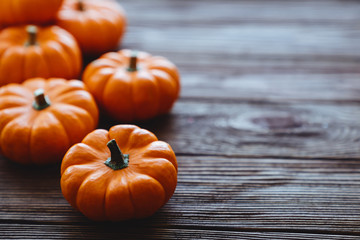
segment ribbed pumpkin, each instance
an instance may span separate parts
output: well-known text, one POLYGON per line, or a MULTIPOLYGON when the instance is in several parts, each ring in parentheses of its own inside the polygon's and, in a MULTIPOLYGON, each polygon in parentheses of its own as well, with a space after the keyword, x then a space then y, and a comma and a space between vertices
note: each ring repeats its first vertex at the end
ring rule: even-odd
POLYGON ((0 0, 0 25, 28 24, 42 24, 50 22, 55 20, 57 12, 62 4, 63 0, 0 0))
POLYGON ((146 120, 162 114, 168 113, 179 96, 180 86, 180 77, 176 66, 164 57, 154 56, 144 52, 139 52, 128 50, 120 50, 122 51, 107 53, 87 66, 83 75, 83 80, 94 97, 102 109, 114 118, 120 121, 126 122, 140 120, 146 120))
POLYGON ((117 47, 125 31, 126 25, 126 19, 125 12, 121 6, 116 1, 108 0, 66 0, 58 14, 57 24, 71 33, 77 40, 82 50, 86 54, 100 54, 108 51, 117 49, 117 47))
POLYGON ((86 136, 82 142, 73 146, 66 154, 62 162, 61 171, 61 188, 64 196, 71 205, 92 220, 102 221, 106 220, 115 221, 137 218, 144 218, 152 215, 170 199, 174 192, 177 184, 177 163, 175 155, 169 144, 158 140, 153 133, 133 125, 118 125, 113 127, 109 131, 103 130, 96 130, 86 136))
POLYGON ((46 80, 41 78, 34 78, 26 81, 22 84, 10 84, 0 88, 0 149, 3 154, 10 159, 16 162, 24 164, 45 164, 59 162, 70 147, 74 144, 79 142, 90 132, 97 126, 98 118, 98 110, 95 102, 90 93, 86 91, 82 82, 77 80, 53 79, 46 80))
POLYGON ((82 67, 82 58, 80 50, 76 41, 67 31, 57 26, 39 27, 32 25, 22 26, 10 27, 3 29, 0 33, 0 86, 10 83, 20 83, 27 79, 35 77, 41 77, 46 78, 55 77, 69 79, 78 78, 82 67))

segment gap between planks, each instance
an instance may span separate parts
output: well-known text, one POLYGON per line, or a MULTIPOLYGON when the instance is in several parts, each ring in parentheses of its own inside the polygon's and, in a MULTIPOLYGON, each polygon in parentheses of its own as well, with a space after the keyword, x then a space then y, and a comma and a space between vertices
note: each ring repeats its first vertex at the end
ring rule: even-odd
POLYGON ((301 229, 273 228, 252 228, 230 227, 207 226, 189 225, 158 225, 155 227, 137 227, 136 230, 131 228, 131 224, 136 224, 135 221, 126 222, 121 224, 121 226, 117 223, 106 223, 108 222, 98 223, 94 222, 86 223, 78 222, 80 223, 68 222, 43 222, 39 221, 17 220, 3 220, 0 222, 0 233, 2 232, 1 227, 6 225, 8 230, 9 225, 17 226, 15 225, 28 225, 29 227, 38 226, 46 227, 49 226, 55 226, 61 228, 70 226, 76 228, 95 228, 97 227, 104 231, 108 229, 113 232, 116 228, 119 232, 126 228, 127 234, 131 233, 131 230, 138 231, 149 231, 158 230, 162 231, 170 230, 173 232, 179 230, 190 231, 203 231, 222 232, 231 234, 252 233, 260 233, 265 235, 274 233, 297 234, 310 234, 315 235, 312 237, 316 237, 316 235, 331 235, 337 237, 344 236, 342 237, 350 236, 348 237, 354 236, 355 237, 360 236, 360 232, 332 231, 301 229))

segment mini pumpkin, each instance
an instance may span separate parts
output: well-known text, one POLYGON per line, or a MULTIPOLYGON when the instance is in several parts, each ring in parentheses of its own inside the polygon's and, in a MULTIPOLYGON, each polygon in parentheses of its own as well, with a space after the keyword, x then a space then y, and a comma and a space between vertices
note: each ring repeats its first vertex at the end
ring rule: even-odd
POLYGON ((47 78, 54 77, 70 79, 78 78, 82 67, 82 58, 80 50, 74 38, 66 31, 58 26, 38 27, 33 24, 28 26, 23 26, 9 27, 2 30, 0 34, 0 86, 10 83, 20 83, 27 79, 35 77, 40 77, 47 78))
POLYGON ((37 24, 42 24, 50 22, 55 20, 56 14, 62 4, 63 0, 0 0, 0 25, 5 25, 24 24, 28 23, 37 24))
POLYGON ((97 126, 98 118, 98 110, 95 102, 90 93, 85 90, 84 85, 81 81, 60 79, 54 78, 47 80, 40 78, 26 80, 23 84, 10 84, 0 88, 0 148, 3 155, 16 162, 24 164, 45 164, 59 162, 70 147, 74 144, 79 142, 90 132, 97 126))
POLYGON ((126 28, 126 19, 125 12, 121 6, 116 1, 108 0, 66 0, 58 14, 57 24, 71 33, 75 37, 84 53, 89 54, 97 54, 116 49, 119 43, 122 38, 126 28))
POLYGON ((144 218, 152 215, 168 201, 174 193, 177 183, 177 164, 176 157, 169 144, 158 140, 153 133, 133 125, 119 125, 112 127, 109 131, 103 130, 96 130, 86 136, 82 142, 70 148, 63 159, 61 167, 61 187, 63 195, 68 202, 90 219, 100 221, 108 220, 117 221, 135 218, 144 218))
POLYGON ((94 96, 99 105, 111 116, 117 120, 124 121, 146 120, 162 114, 168 113, 179 96, 180 86, 180 79, 178 71, 175 65, 165 58, 158 56, 152 56, 147 53, 128 50, 120 50, 122 51, 108 53, 88 65, 83 75, 83 80, 89 90, 94 96))

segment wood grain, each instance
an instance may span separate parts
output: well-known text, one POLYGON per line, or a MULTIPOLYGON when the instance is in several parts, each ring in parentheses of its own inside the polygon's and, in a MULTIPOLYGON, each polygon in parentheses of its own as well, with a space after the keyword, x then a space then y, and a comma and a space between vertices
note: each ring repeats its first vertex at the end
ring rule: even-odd
MULTIPOLYGON (((178 102, 170 115, 145 123, 137 123, 141 126, 155 132, 160 139, 170 143, 177 154, 196 155, 209 155, 266 157, 309 158, 307 159, 317 158, 340 159, 345 158, 360 159, 359 137, 360 133, 359 121, 360 117, 360 109, 357 104, 350 105, 344 104, 298 104, 278 103, 251 103, 232 101, 223 101, 207 99, 203 100, 197 99, 196 101, 190 100, 183 100, 178 102)), ((115 124, 113 120, 100 127, 107 128, 115 124)))
MULTIPOLYGON (((169 142, 177 154, 179 166, 178 185, 174 197, 151 218, 118 223, 99 223, 90 221, 70 206, 61 195, 59 165, 44 167, 26 167, 15 164, 0 155, 0 239, 331 239, 360 239, 360 55, 360 2, 355 0, 238 0, 183 1, 179 0, 121 0, 128 16, 128 28, 124 40, 118 48, 132 48, 167 57, 178 66, 182 77, 181 97, 170 114, 136 124, 155 133, 159 139, 169 142)), ((99 127, 107 129, 118 123, 102 114, 99 127)), ((85 65, 99 56, 88 56, 84 58, 85 65)))
POLYGON ((266 74, 257 72, 238 74, 234 73, 230 73, 226 75, 220 72, 211 72, 191 71, 185 72, 182 76, 183 80, 182 85, 183 89, 181 95, 182 99, 189 99, 196 100, 209 99, 213 101, 216 99, 233 101, 252 102, 305 103, 319 102, 324 103, 360 103, 360 74, 311 73, 288 73, 276 70, 266 74), (201 89, 201 95, 199 95, 199 89, 201 89))
POLYGON ((42 225, 20 224, 5 224, 0 226, 0 239, 74 239, 87 239, 91 240, 106 239, 228 239, 261 240, 275 239, 284 240, 297 240, 301 239, 306 240, 320 239, 335 240, 343 239, 344 240, 354 240, 358 239, 358 236, 353 236, 330 234, 291 233, 281 232, 245 232, 223 231, 209 230, 187 229, 182 229, 172 228, 168 229, 158 228, 144 228, 142 229, 131 227, 125 229, 118 226, 115 228, 107 226, 85 226, 81 225, 77 226, 67 225, 42 225))
MULTIPOLYGON (((296 232, 301 231, 314 232, 321 231, 328 234, 360 234, 358 227, 358 217, 360 213, 360 206, 358 200, 360 196, 360 161, 349 160, 253 159, 216 157, 205 157, 186 156, 178 157, 179 167, 178 187, 173 197, 157 214, 147 220, 123 223, 126 228, 136 223, 140 228, 160 228, 211 229, 221 231, 255 231, 259 230, 296 232)), ((24 168, 8 162, 0 162, 2 179, 0 186, 1 194, 0 209, 0 218, 3 223, 30 224, 74 224, 104 226, 90 221, 77 212, 73 210, 62 196, 59 187, 58 167, 30 171, 24 168)))
POLYGON ((146 24, 168 24, 179 25, 187 23, 188 25, 203 24, 215 24, 222 25, 240 21, 251 22, 266 22, 276 24, 282 24, 286 22, 297 24, 312 24, 316 23, 321 24, 353 24, 360 20, 359 12, 360 7, 357 1, 317 0, 295 0, 291 1, 283 0, 273 0, 269 1, 265 0, 247 0, 237 1, 231 0, 181 1, 171 1, 163 0, 143 1, 121 0, 120 2, 126 10, 131 20, 130 24, 135 25, 139 23, 146 24))

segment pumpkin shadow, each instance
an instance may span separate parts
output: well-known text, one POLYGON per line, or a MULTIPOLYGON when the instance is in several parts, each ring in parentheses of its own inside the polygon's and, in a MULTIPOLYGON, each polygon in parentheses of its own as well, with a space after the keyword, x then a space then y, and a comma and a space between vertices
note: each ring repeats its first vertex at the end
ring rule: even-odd
POLYGON ((104 129, 108 130, 113 126, 121 124, 130 124, 139 126, 139 127, 150 131, 156 135, 159 139, 165 133, 170 131, 172 126, 175 125, 172 123, 176 120, 174 115, 170 113, 159 116, 156 117, 149 120, 143 121, 128 122, 124 122, 118 121, 112 118, 108 115, 102 112, 100 114, 100 118, 98 128, 104 129))
POLYGON ((37 165, 22 165, 14 162, 0 155, 0 175, 2 180, 0 186, 8 187, 12 187, 17 189, 17 191, 31 193, 32 189, 37 192, 46 191, 45 188, 47 189, 51 188, 54 193, 58 191, 61 195, 60 186, 60 163, 48 165, 41 166, 37 165))

